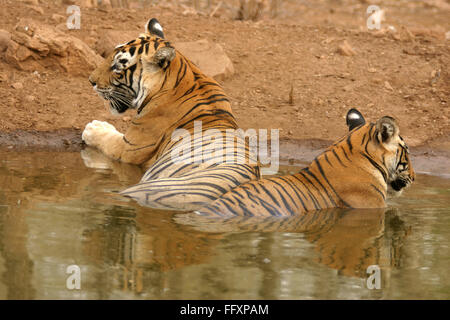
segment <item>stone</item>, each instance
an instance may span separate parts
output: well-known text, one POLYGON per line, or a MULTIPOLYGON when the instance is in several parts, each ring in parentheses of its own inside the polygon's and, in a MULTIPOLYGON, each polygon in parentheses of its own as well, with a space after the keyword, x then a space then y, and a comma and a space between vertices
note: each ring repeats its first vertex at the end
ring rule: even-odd
POLYGON ((234 67, 232 62, 219 44, 212 43, 206 39, 190 42, 182 42, 174 44, 175 48, 187 58, 197 65, 202 72, 218 81, 222 81, 234 74, 234 67))
POLYGON ((23 84, 20 82, 16 82, 11 85, 14 89, 18 90, 23 89, 23 84))
POLYGON ((30 6, 30 9, 41 15, 45 14, 44 13, 44 9, 43 8, 39 6, 33 5, 34 6, 30 6))
POLYGON ((67 18, 62 15, 58 14, 52 14, 51 18, 52 22, 53 20, 56 24, 63 23, 67 18))
POLYGON ((48 26, 28 18, 22 18, 16 26, 11 35, 11 40, 8 45, 5 55, 5 61, 14 66, 20 70, 33 71, 42 71, 48 68, 54 69, 69 73, 73 75, 86 76, 101 63, 102 58, 98 55, 85 43, 81 40, 75 37, 70 35, 70 31, 63 32, 52 26, 48 26))
POLYGON ((6 50, 8 47, 11 40, 11 35, 8 31, 1 29, 0 30, 0 53, 6 51, 6 50))
POLYGON ((27 95, 26 97, 25 95, 25 101, 31 103, 29 102, 33 102, 35 99, 35 97, 31 95, 27 95))
POLYGON ((342 55, 347 56, 352 56, 356 54, 356 53, 352 47, 350 45, 347 40, 344 40, 343 43, 338 46, 337 52, 342 55))
POLYGON ((387 81, 385 81, 384 84, 385 88, 391 91, 392 91, 394 90, 390 83, 387 81))
POLYGON ((120 31, 108 30, 103 34, 95 44, 94 48, 97 53, 103 57, 105 57, 111 53, 115 47, 119 45, 127 42, 138 37, 140 33, 133 31, 120 31))

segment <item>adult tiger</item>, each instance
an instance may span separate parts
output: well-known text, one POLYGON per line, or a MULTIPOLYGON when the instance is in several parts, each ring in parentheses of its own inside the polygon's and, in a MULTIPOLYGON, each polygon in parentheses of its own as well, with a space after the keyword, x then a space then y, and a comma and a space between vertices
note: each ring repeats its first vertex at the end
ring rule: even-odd
POLYGON ((399 129, 395 120, 387 116, 381 118, 375 123, 365 124, 364 118, 360 112, 355 109, 350 109, 346 117, 350 132, 344 137, 335 143, 320 155, 308 166, 296 174, 263 179, 256 181, 250 181, 235 188, 196 213, 201 215, 238 216, 283 216, 292 215, 302 212, 338 207, 345 208, 383 208, 385 204, 388 188, 397 193, 412 183, 415 177, 414 171, 411 164, 407 145, 399 134, 399 129))
POLYGON ((90 76, 89 80, 100 96, 109 101, 111 112, 122 113, 130 108, 136 109, 137 113, 125 134, 120 133, 109 123, 95 120, 86 125, 81 137, 87 145, 95 147, 111 158, 125 162, 144 166, 148 170, 137 185, 125 190, 122 194, 137 200, 140 204, 158 208, 187 209, 197 208, 210 202, 239 184, 260 177, 259 167, 239 131, 233 131, 238 128, 228 98, 219 84, 202 72, 164 39, 163 29, 157 20, 153 18, 146 24, 146 32, 137 38, 117 47, 90 76))

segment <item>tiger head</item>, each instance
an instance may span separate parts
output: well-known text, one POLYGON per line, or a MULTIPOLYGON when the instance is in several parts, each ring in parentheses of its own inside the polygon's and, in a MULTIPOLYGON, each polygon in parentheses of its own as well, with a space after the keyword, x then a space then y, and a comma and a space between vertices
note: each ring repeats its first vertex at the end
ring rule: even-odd
POLYGON ((146 32, 142 34, 136 39, 130 41, 125 44, 118 45, 97 69, 93 71, 89 78, 91 84, 101 97, 109 102, 111 112, 116 113, 124 113, 128 108, 139 109, 144 107, 148 99, 155 95, 161 88, 165 78, 165 73, 171 62, 176 57, 176 52, 169 42, 165 41, 162 27, 155 18, 149 20, 145 27, 146 32))
POLYGON ((347 124, 351 132, 350 135, 355 137, 348 141, 356 139, 362 142, 356 145, 361 147, 360 154, 371 162, 375 170, 379 170, 382 174, 385 181, 388 187, 388 193, 391 195, 399 195, 403 189, 411 184, 415 178, 415 172, 412 166, 408 146, 400 135, 398 124, 395 119, 389 116, 385 116, 381 118, 374 124, 366 124, 364 118, 360 112, 355 109, 351 109, 347 114, 347 124))

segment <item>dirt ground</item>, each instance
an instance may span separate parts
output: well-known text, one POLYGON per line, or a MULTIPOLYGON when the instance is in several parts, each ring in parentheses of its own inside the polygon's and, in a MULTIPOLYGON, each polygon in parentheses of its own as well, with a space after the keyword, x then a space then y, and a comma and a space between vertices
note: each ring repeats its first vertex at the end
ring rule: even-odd
MULTIPOLYGON (((391 115, 398 119, 403 136, 409 145, 425 155, 435 152, 448 152, 450 148, 450 111, 449 107, 450 85, 450 3, 446 1, 376 1, 354 0, 290 1, 286 0, 281 2, 275 18, 265 12, 257 21, 243 21, 235 19, 236 12, 231 5, 221 5, 211 17, 214 6, 196 11, 188 7, 189 1, 164 1, 140 8, 141 1, 127 8, 95 7, 81 7, 81 30, 60 29, 84 42, 93 49, 97 48, 105 32, 112 30, 140 33, 149 17, 157 17, 164 27, 166 38, 172 42, 191 41, 207 39, 221 45, 234 64, 235 74, 221 83, 232 100, 232 106, 241 128, 280 129, 280 138, 284 141, 333 141, 345 133, 345 114, 349 108, 356 107, 370 120, 375 120, 384 115, 391 115), (377 4, 386 13, 380 30, 368 30, 366 9, 371 4, 377 4)), ((117 118, 109 113, 103 102, 92 89, 88 81, 89 70, 82 66, 78 75, 49 68, 40 72, 24 71, 6 62, 0 52, 0 144, 11 148, 22 143, 33 144, 34 137, 38 144, 69 146, 79 143, 82 130, 87 123, 94 119, 110 121, 119 129, 124 130, 132 114, 127 113, 117 118)), ((0 0, 0 28, 11 32, 21 18, 26 17, 47 25, 57 26, 57 17, 67 17, 67 6, 78 1, 0 0)))

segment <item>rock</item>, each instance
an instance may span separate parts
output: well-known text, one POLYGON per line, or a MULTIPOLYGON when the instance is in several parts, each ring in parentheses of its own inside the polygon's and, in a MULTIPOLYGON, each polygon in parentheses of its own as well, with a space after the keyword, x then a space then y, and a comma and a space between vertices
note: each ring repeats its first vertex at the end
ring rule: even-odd
POLYGON ((376 69, 372 67, 368 69, 368 72, 371 73, 375 73, 376 71, 376 69))
POLYGON ((7 75, 5 74, 7 73, 0 73, 0 82, 6 82, 8 79, 7 75))
POLYGON ((434 0, 432 1, 427 1, 427 6, 433 6, 444 11, 446 11, 450 10, 450 4, 444 0, 434 0))
POLYGON ((18 90, 23 89, 23 84, 19 82, 16 82, 11 85, 14 89, 18 90))
POLYGON ((42 15, 44 14, 44 10, 43 8, 39 6, 33 5, 34 6, 30 6, 30 9, 42 15))
POLYGON ((385 81, 384 84, 385 88, 391 91, 392 91, 394 90, 390 83, 387 81, 385 81))
POLYGON ((396 28, 394 26, 390 26, 388 27, 387 27, 386 31, 390 36, 393 39, 398 41, 401 40, 400 34, 398 33, 396 28))
POLYGON ((337 52, 342 55, 347 56, 352 56, 356 54, 356 53, 354 50, 347 41, 348 40, 344 40, 344 42, 338 46, 337 52))
POLYGON ((47 68, 55 69, 75 75, 85 76, 91 72, 102 60, 88 45, 79 39, 70 35, 70 31, 62 32, 53 27, 42 24, 31 19, 24 18, 19 21, 11 35, 11 40, 8 45, 5 55, 5 61, 10 64, 21 70, 34 71, 41 71, 47 68))
POLYGON ((66 20, 66 17, 62 16, 64 15, 56 14, 52 14, 51 19, 53 21, 57 24, 62 23, 66 20))
POLYGON ((32 56, 32 51, 31 51, 27 48, 23 46, 18 46, 16 52, 16 56, 19 61, 23 61, 27 59, 28 57, 32 56))
POLYGON ((438 70, 433 70, 431 74, 431 78, 430 83, 432 86, 435 85, 435 84, 439 79, 441 75, 441 71, 440 69, 438 70))
POLYGON ((67 27, 67 23, 65 22, 61 23, 60 23, 56 25, 55 29, 60 32, 64 33, 67 32, 68 28, 67 27))
POLYGON ((234 74, 234 67, 232 62, 219 44, 215 44, 205 39, 194 41, 195 42, 183 42, 174 44, 175 48, 179 51, 199 67, 199 69, 207 75, 219 81, 221 81, 229 77, 234 74))
POLYGON ((392 33, 396 33, 397 31, 397 29, 395 28, 396 27, 391 25, 387 27, 387 31, 392 33))
POLYGON ((85 36, 84 41, 89 47, 94 48, 98 40, 98 38, 96 37, 86 37, 85 36))
POLYGON ((412 33, 414 37, 433 38, 441 40, 445 40, 446 38, 446 30, 438 27, 432 29, 420 27, 416 27, 418 28, 409 28, 408 30, 412 33))
POLYGON ((0 30, 0 53, 6 51, 7 47, 8 47, 11 40, 11 35, 8 31, 1 29, 0 30))
POLYGON ((35 97, 31 95, 27 95, 26 97, 25 95, 25 101, 28 102, 33 102, 35 99, 35 97))
POLYGON ((140 35, 134 31, 118 31, 108 30, 102 34, 101 39, 97 41, 94 48, 97 53, 105 58, 110 52, 112 52, 115 47, 119 45, 127 42, 138 37, 140 35))
POLYGON ((97 6, 99 6, 99 10, 109 10, 112 6, 112 4, 110 0, 102 0, 100 4, 97 6))
POLYGON ((188 7, 183 11, 182 15, 184 16, 191 15, 196 15, 199 13, 195 10, 196 9, 192 7, 188 7))

